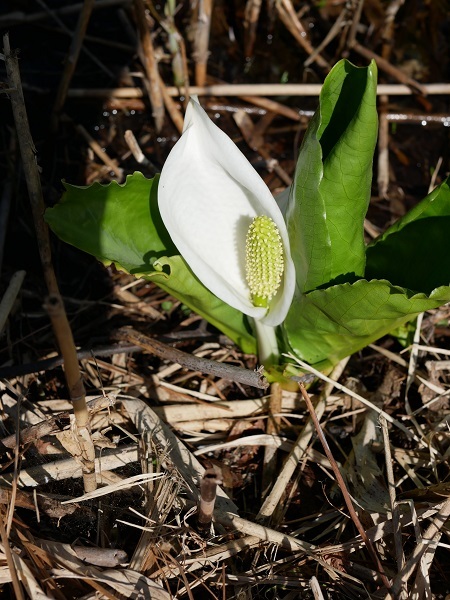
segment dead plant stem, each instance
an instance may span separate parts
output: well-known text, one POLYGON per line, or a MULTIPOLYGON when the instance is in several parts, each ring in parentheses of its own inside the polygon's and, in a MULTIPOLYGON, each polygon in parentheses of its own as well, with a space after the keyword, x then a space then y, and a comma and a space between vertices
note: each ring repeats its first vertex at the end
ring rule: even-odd
POLYGON ((149 81, 148 91, 157 133, 161 130, 164 122, 164 103, 159 75, 158 71, 158 67, 147 21, 145 6, 143 0, 134 0, 133 3, 136 19, 136 24, 139 35, 139 54, 144 66, 147 77, 149 81))
POLYGON ((130 328, 122 328, 116 335, 117 339, 125 340, 141 346, 145 350, 157 355, 161 358, 168 360, 195 371, 200 371, 211 374, 230 380, 262 389, 267 389, 269 384, 263 375, 258 371, 253 371, 241 368, 231 365, 195 356, 179 350, 163 343, 155 339, 144 335, 130 328))
POLYGON ((353 522, 361 536, 373 560, 382 579, 383 583, 387 590, 390 590, 391 585, 384 572, 383 566, 373 545, 369 538, 368 538, 364 529, 354 508, 352 501, 341 473, 327 442, 310 398, 303 383, 299 383, 300 391, 304 399, 314 424, 318 436, 333 470, 335 476, 342 493, 346 505, 353 522))
POLYGON ((76 434, 80 447, 80 456, 83 466, 85 491, 92 491, 96 486, 94 459, 95 451, 90 435, 89 416, 86 405, 85 393, 72 332, 67 317, 53 268, 48 228, 43 218, 45 208, 33 141, 30 132, 23 94, 17 57, 10 49, 9 37, 6 33, 3 38, 3 45, 9 86, 14 90, 10 95, 13 113, 31 205, 36 232, 37 241, 45 279, 49 293, 47 304, 54 333, 64 361, 65 376, 70 397, 73 403, 76 425, 76 434))
POLYGON ((200 0, 197 4, 197 18, 195 36, 195 50, 193 55, 195 62, 195 78, 197 86, 204 86, 206 81, 207 65, 209 52, 208 51, 211 22, 211 18, 213 7, 213 0, 200 0))
POLYGON ((68 90, 73 77, 89 21, 95 2, 95 0, 84 0, 81 12, 80 12, 76 28, 73 34, 72 40, 64 68, 63 73, 57 94, 53 110, 53 116, 52 129, 56 130, 61 111, 66 99, 68 90))
POLYGON ((386 419, 380 414, 379 421, 381 426, 384 444, 386 471, 392 518, 392 525, 396 558, 398 572, 404 567, 404 556, 402 544, 400 521, 400 512, 396 502, 395 481, 393 467, 393 462, 390 444, 389 435, 386 419))
POLYGON ((19 581, 9 542, 5 528, 3 518, 4 518, 3 514, 0 514, 0 536, 2 541, 3 549, 6 559, 9 570, 14 591, 16 600, 25 600, 24 597, 22 587, 19 581))
POLYGON ((410 557, 401 571, 397 575, 394 580, 391 592, 395 595, 399 593, 403 585, 408 581, 415 569, 419 564, 421 558, 433 540, 439 533, 447 521, 450 516, 450 497, 444 503, 423 535, 421 542, 416 545, 410 557))

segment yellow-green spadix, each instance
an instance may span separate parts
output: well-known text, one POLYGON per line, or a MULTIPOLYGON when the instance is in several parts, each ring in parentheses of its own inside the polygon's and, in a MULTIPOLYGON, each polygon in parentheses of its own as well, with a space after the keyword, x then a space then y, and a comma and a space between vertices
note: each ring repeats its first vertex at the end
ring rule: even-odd
POLYGON ((202 283, 219 298, 231 306, 267 325, 276 326, 283 322, 291 304, 295 286, 295 269, 291 258, 288 235, 282 214, 270 191, 264 182, 230 138, 211 121, 196 99, 191 99, 186 112, 183 134, 170 153, 162 170, 158 190, 159 209, 164 223, 179 252, 202 283))

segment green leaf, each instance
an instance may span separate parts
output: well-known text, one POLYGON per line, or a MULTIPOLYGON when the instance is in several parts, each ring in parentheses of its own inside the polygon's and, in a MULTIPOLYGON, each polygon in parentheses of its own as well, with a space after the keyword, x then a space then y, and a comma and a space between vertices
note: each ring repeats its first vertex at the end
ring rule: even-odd
POLYGON ((151 273, 145 274, 144 278, 154 282, 163 289, 180 300, 190 308, 203 317, 237 343, 244 352, 257 354, 256 341, 247 325, 247 321, 241 312, 225 304, 200 283, 180 255, 169 257, 163 257, 154 262, 154 266, 156 270, 151 273))
POLYGON ((245 352, 256 353, 256 340, 249 330, 247 320, 241 312, 227 305, 216 297, 199 282, 179 255, 160 217, 157 199, 158 176, 151 180, 147 179, 139 172, 128 176, 124 185, 113 182, 107 185, 96 183, 90 186, 75 186, 64 183, 66 190, 60 204, 46 211, 45 218, 52 230, 63 240, 93 255, 105 264, 114 263, 117 268, 151 280, 205 318, 241 346, 245 352))
POLYGON ((120 268, 131 273, 141 273, 152 269, 152 264, 155 259, 168 254, 176 254, 177 252, 163 224, 158 210, 157 197, 158 176, 151 180, 147 179, 140 173, 127 176, 125 184, 119 184, 114 181, 107 185, 95 183, 90 186, 76 186, 64 183, 66 191, 58 205, 46 211, 45 218, 52 230, 63 240, 93 255, 103 262, 113 262, 120 268))
POLYGON ((299 357, 320 369, 334 364, 343 358, 361 349, 426 310, 436 308, 450 301, 450 287, 444 286, 434 289, 430 295, 422 293, 417 294, 406 289, 395 286, 384 280, 369 281, 361 279, 352 284, 346 283, 310 292, 297 299, 292 306, 285 323, 285 333, 290 347, 299 357))
POLYGON ((395 284, 415 290, 429 293, 438 286, 450 284, 450 226, 450 180, 447 179, 411 210, 394 224, 367 248, 366 278, 370 279, 383 277, 395 284))
POLYGON ((319 107, 307 130, 299 155, 287 213, 287 221, 293 259, 296 266, 298 287, 301 292, 308 291, 334 280, 347 280, 364 275, 365 263, 365 250, 363 224, 370 196, 373 154, 377 136, 376 85, 376 66, 373 61, 368 68, 357 68, 347 61, 343 60, 336 64, 326 79, 321 92, 319 107))

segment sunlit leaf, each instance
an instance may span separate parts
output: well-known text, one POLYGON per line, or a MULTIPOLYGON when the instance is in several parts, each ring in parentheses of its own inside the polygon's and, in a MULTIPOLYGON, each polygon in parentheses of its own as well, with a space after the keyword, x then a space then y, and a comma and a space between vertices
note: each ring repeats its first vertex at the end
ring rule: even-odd
POLYGON ((437 288, 429 295, 422 293, 418 294, 402 288, 394 286, 387 281, 379 280, 360 280, 353 284, 346 283, 310 292, 301 296, 294 304, 288 316, 285 329, 288 342, 293 351, 302 359, 321 368, 326 367, 359 350, 411 319, 421 312, 438 307, 450 300, 450 287, 444 286, 437 288))
POLYGON ((178 254, 163 224, 158 210, 157 195, 158 178, 150 180, 138 173, 128 176, 124 185, 113 182, 107 185, 76 186, 65 184, 66 190, 60 204, 46 211, 45 217, 51 228, 61 239, 91 254, 106 264, 113 263, 121 270, 150 279, 204 317, 227 335, 247 352, 256 352, 256 344, 245 317, 240 311, 232 308, 218 299, 198 281, 178 254))
POLYGON ((299 155, 287 213, 287 221, 293 259, 296 266, 298 289, 302 292, 309 291, 338 278, 340 282, 364 276, 365 254, 363 223, 370 198, 373 154, 377 136, 376 84, 377 72, 374 61, 368 68, 357 68, 344 59, 335 66, 325 80, 320 96, 319 107, 307 130, 299 155))

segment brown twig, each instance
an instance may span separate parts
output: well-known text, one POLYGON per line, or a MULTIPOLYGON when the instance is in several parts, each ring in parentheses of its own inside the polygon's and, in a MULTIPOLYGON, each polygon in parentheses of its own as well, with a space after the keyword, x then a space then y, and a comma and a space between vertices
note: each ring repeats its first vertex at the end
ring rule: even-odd
POLYGON ((386 198, 389 186, 389 123, 387 117, 388 101, 388 97, 384 95, 380 97, 379 110, 379 125, 378 148, 378 172, 377 177, 378 195, 382 198, 386 198))
POLYGON ((191 370, 211 374, 229 380, 261 389, 267 389, 269 385, 265 377, 258 371, 253 371, 195 356, 171 347, 136 331, 130 328, 123 328, 117 332, 116 337, 121 340, 125 340, 134 344, 140 345, 143 349, 156 355, 163 359, 176 363, 191 370))
POLYGON ((157 167, 144 155, 134 134, 131 130, 126 130, 124 134, 124 138, 126 143, 134 157, 137 162, 146 168, 153 173, 157 173, 158 171, 157 167))
POLYGON ((52 262, 48 228, 43 218, 45 208, 32 137, 30 132, 21 83, 17 56, 11 52, 8 33, 2 38, 9 86, 15 90, 10 95, 14 119, 33 216, 41 261, 49 295, 46 303, 56 339, 64 359, 64 366, 66 381, 76 420, 76 436, 79 443, 83 468, 85 491, 90 491, 96 488, 95 467, 94 462, 95 452, 92 440, 90 436, 89 415, 86 405, 85 392, 82 380, 73 336, 58 286, 52 262))
POLYGON ((385 18, 382 30, 382 35, 381 35, 383 42, 382 53, 382 57, 387 60, 390 58, 391 53, 393 46, 393 40, 394 24, 395 18, 400 7, 404 4, 405 0, 391 0, 385 11, 385 18))
POLYGON ((383 416, 379 416, 379 421, 382 429, 385 457, 386 471, 391 509, 393 534, 397 566, 397 572, 401 571, 404 565, 404 557, 402 545, 402 541, 400 521, 400 512, 396 500, 395 481, 393 467, 393 461, 392 457, 387 423, 383 416))
POLYGON ((420 84, 415 80, 407 76, 399 69, 386 60, 358 42, 355 41, 350 47, 353 50, 368 60, 375 60, 379 68, 386 72, 389 75, 401 83, 410 87, 415 92, 425 96, 427 95, 427 86, 420 84))
POLYGON ((100 145, 86 130, 82 125, 78 124, 75 126, 77 131, 86 141, 89 145, 92 150, 95 154, 107 167, 113 171, 120 183, 123 179, 123 169, 120 168, 114 160, 110 158, 108 154, 104 152, 100 145))
POLYGON ((384 572, 383 567, 373 544, 367 536, 365 531, 354 508, 351 498, 339 468, 329 447, 321 426, 315 412, 314 407, 303 383, 299 381, 299 389, 304 399, 313 422, 319 439, 324 449, 326 455, 331 465, 332 469, 342 493, 344 501, 346 505, 352 520, 366 546, 369 553, 373 560, 382 579, 383 584, 390 591, 391 585, 384 572))
MULTIPOLYGON (((273 518, 274 513, 278 508, 287 486, 298 466, 300 460, 304 457, 314 432, 314 427, 311 416, 309 417, 294 443, 293 447, 285 461, 269 494, 264 501, 257 515, 256 519, 263 522, 273 518)), ((320 419, 325 411, 327 400, 333 389, 335 383, 328 383, 323 390, 316 405, 316 415, 320 419)), ((332 373, 333 378, 339 379, 346 364, 349 359, 345 359, 336 366, 332 373)))
MULTIPOLYGON (((64 359, 60 354, 50 358, 28 363, 3 367, 0 368, 0 378, 8 379, 33 373, 43 372, 57 367, 64 364, 64 359)), ((83 350, 77 351, 77 356, 78 360, 87 359, 94 357, 111 356, 123 353, 133 353, 142 352, 142 347, 134 345, 115 345, 83 350)))
POLYGON ((184 122, 183 117, 177 107, 171 96, 168 92, 168 88, 164 83, 161 77, 159 75, 159 80, 162 94, 165 106, 172 120, 181 135, 183 130, 183 126, 184 122))
MULTIPOLYGON (((70 422, 70 411, 64 411, 48 419, 22 429, 19 433, 19 443, 25 445, 36 441, 45 436, 59 432, 67 427, 70 422)), ((102 396, 86 403, 90 413, 96 412, 104 408, 111 407, 114 403, 116 399, 112 396, 102 396)), ((17 436, 16 433, 0 440, 0 448, 6 448, 11 449, 17 447, 17 436)))
POLYGON ((8 287, 0 301, 0 334, 1 334, 11 311, 22 286, 26 273, 26 272, 22 270, 14 273, 11 278, 8 287))
POLYGON ((398 595, 403 585, 408 581, 415 569, 419 564, 422 556, 427 550, 435 537, 438 536, 442 528, 450 517, 450 500, 448 497, 422 536, 422 541, 416 545, 410 557, 403 568, 394 579, 391 591, 394 595, 398 595))
POLYGON ((245 18, 244 22, 245 34, 245 42, 244 49, 245 57, 250 57, 253 55, 253 51, 256 38, 257 27, 262 3, 262 0, 247 0, 245 8, 245 18))
POLYGON ((69 87, 76 67, 86 31, 95 2, 95 0, 84 0, 83 6, 79 16, 76 28, 73 34, 72 40, 64 68, 63 73, 57 93, 55 103, 53 108, 52 129, 56 130, 61 111, 64 105, 69 87))
POLYGON ((198 86, 204 86, 206 79, 209 41, 213 0, 199 0, 197 3, 197 10, 195 28, 195 35, 193 57, 195 62, 195 81, 198 86))
POLYGON ((292 179, 288 173, 284 170, 276 159, 272 158, 270 154, 263 144, 263 138, 259 135, 257 139, 253 134, 254 130, 254 126, 249 116, 243 111, 238 111, 233 116, 242 133, 245 140, 252 149, 257 150, 261 156, 265 159, 268 170, 276 173, 283 183, 290 186, 292 179))
MULTIPOLYGON (((310 56, 313 55, 314 50, 308 38, 307 33, 302 24, 292 4, 291 0, 280 0, 276 5, 280 19, 298 43, 310 56)), ((328 62, 319 54, 315 52, 314 56, 314 60, 324 71, 328 72, 331 68, 328 62)))
POLYGON ((148 91, 153 116, 157 132, 161 131, 164 120, 164 102, 162 93, 158 67, 147 21, 145 6, 143 0, 133 0, 133 4, 136 17, 136 23, 139 35, 139 55, 144 67, 149 82, 148 91))
POLYGON ((355 44, 356 40, 356 35, 357 31, 360 21, 362 13, 363 6, 365 0, 356 0, 356 7, 354 1, 352 6, 355 6, 348 34, 347 43, 350 48, 355 44))
POLYGON ((11 202, 13 187, 13 175, 15 168, 14 160, 16 156, 16 141, 15 136, 13 133, 10 137, 8 152, 9 162, 6 176, 3 181, 0 203, 0 276, 2 271, 4 248, 7 231, 11 202))
POLYGON ((4 525, 3 518, 3 514, 0 514, 0 535, 6 560, 10 574, 15 596, 16 600, 25 600, 21 584, 20 584, 9 542, 4 525))
POLYGON ((304 62, 304 66, 306 67, 313 63, 317 55, 321 53, 328 45, 342 30, 345 25, 348 13, 348 8, 346 4, 340 13, 338 17, 325 37, 322 41, 304 62))

